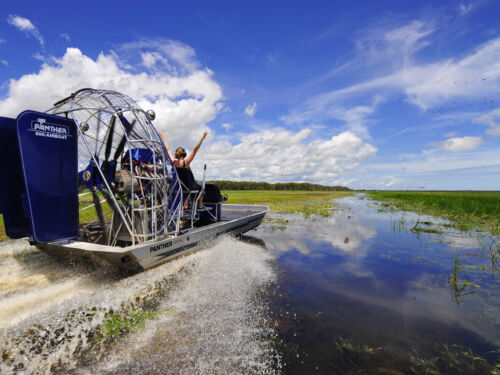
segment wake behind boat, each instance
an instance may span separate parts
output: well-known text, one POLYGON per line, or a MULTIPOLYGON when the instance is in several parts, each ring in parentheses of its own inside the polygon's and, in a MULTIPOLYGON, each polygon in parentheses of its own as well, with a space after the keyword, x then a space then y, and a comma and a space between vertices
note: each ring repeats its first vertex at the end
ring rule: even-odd
POLYGON ((114 265, 146 269, 192 250, 223 233, 241 234, 259 225, 268 210, 267 206, 252 206, 224 204, 225 199, 216 185, 205 182, 205 172, 201 183, 196 183, 190 168, 175 168, 162 140, 152 123, 155 118, 154 111, 145 111, 128 96, 109 90, 82 89, 57 103, 47 112, 24 111, 16 119, 0 118, 0 172, 7 182, 0 184, 0 211, 3 215, 7 235, 12 239, 26 237, 39 248, 57 255, 92 254, 114 265))

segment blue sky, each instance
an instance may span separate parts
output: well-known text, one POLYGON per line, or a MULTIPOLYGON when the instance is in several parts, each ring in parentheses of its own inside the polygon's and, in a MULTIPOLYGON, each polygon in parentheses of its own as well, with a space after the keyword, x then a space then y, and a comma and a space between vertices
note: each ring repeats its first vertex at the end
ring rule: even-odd
POLYGON ((306 181, 332 185, 341 184, 356 188, 420 189, 497 189, 500 185, 500 28, 498 24, 500 4, 494 1, 431 1, 271 2, 237 3, 228 1, 168 3, 148 2, 73 2, 62 5, 48 1, 42 8, 38 2, 22 2, 2 5, 0 21, 0 115, 13 116, 26 108, 46 110, 58 99, 81 87, 110 88, 126 93, 157 113, 156 126, 165 132, 172 147, 183 146, 192 148, 205 129, 210 133, 193 166, 198 172, 206 160, 210 178, 276 181, 306 181))

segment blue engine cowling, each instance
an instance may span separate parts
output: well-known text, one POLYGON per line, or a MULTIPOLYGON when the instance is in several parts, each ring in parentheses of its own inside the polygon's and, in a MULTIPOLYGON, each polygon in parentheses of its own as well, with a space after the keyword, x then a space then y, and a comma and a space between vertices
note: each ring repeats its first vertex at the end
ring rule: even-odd
POLYGON ((77 157, 77 130, 74 120, 33 111, 24 111, 16 119, 0 118, 0 173, 2 180, 0 187, 0 211, 3 215, 6 232, 10 238, 30 237, 33 242, 40 243, 76 238, 78 234, 78 186, 77 157))

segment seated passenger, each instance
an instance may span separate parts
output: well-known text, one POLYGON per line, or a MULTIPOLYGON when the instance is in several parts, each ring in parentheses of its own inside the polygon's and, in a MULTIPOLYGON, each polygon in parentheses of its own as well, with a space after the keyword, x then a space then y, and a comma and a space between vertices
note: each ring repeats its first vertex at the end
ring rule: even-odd
POLYGON ((191 152, 187 155, 183 147, 178 147, 176 150, 175 155, 174 166, 179 167, 184 167, 189 168, 191 163, 193 160, 198 150, 201 146, 203 142, 207 135, 207 132, 204 132, 204 133, 200 140, 191 152))
MULTIPOLYGON (((171 160, 173 160, 173 163, 176 168, 190 168, 190 165, 194 158, 198 150, 201 146, 203 142, 207 135, 207 132, 205 132, 197 144, 188 156, 183 147, 178 147, 176 150, 175 155, 172 155, 165 138, 163 134, 160 131, 160 135, 171 160)), ((202 187, 194 181, 193 186, 187 186, 191 190, 201 190, 202 187)), ((199 208, 203 208, 203 195, 199 201, 199 208)))

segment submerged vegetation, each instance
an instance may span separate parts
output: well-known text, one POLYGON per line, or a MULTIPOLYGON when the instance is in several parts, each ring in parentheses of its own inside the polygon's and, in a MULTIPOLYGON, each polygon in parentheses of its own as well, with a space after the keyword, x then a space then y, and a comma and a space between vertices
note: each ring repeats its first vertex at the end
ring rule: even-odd
POLYGON ((441 216, 453 221, 455 228, 459 230, 469 230, 488 231, 495 235, 500 233, 500 201, 500 192, 420 192, 398 191, 372 191, 368 193, 373 199, 390 202, 398 208, 436 216, 441 216))
POLYGON ((115 312, 111 309, 104 314, 106 319, 99 332, 98 337, 102 338, 116 335, 125 334, 132 332, 136 332, 143 329, 146 321, 156 318, 162 311, 161 310, 155 311, 136 309, 135 307, 131 307, 121 313, 115 312))
POLYGON ((301 213, 307 216, 314 214, 325 216, 329 216, 335 212, 336 205, 331 200, 351 195, 355 193, 348 191, 327 192, 311 191, 281 191, 229 190, 224 192, 228 197, 228 203, 245 204, 264 204, 269 206, 271 211, 282 212, 288 212, 301 213))

